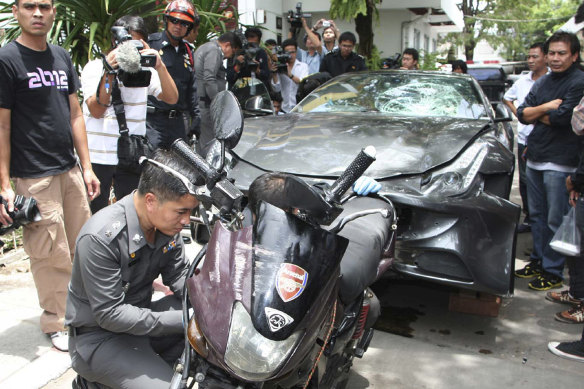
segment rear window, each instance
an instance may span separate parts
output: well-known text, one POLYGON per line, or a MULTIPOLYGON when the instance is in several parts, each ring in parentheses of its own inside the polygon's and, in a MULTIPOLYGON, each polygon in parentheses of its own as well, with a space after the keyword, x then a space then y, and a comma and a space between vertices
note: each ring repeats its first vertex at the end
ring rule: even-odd
POLYGON ((500 69, 496 68, 469 68, 467 73, 471 75, 478 81, 501 80, 504 78, 502 74, 500 69))

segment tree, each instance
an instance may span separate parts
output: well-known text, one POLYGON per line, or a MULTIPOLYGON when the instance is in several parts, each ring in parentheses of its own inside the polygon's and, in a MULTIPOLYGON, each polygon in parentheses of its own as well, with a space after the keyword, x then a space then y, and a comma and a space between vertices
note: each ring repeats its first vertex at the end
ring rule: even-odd
MULTIPOLYGON (((57 13, 55 23, 49 35, 49 42, 59 45, 68 50, 75 65, 81 68, 90 60, 96 57, 99 52, 106 52, 111 48, 110 35, 111 26, 119 17, 126 15, 139 15, 146 19, 151 18, 159 21, 167 2, 158 0, 60 0, 56 3, 57 13)), ((204 0, 193 1, 201 18, 201 22, 197 44, 203 43, 225 30, 225 16, 219 12, 232 11, 233 17, 237 20, 237 11, 230 1, 204 0)), ((0 39, 1 46, 14 39, 21 33, 17 24, 13 19, 11 11, 12 3, 8 4, 6 4, 0 9, 0 13, 8 13, 0 18, 0 27, 5 29, 5 34, 0 39)), ((158 29, 159 23, 155 22, 151 32, 158 29)))
POLYGON ((460 6, 464 17, 465 26, 462 33, 449 33, 444 40, 456 46, 464 46, 466 60, 473 60, 475 47, 480 40, 484 39, 494 47, 503 49, 501 55, 510 60, 517 60, 522 58, 532 43, 544 41, 573 15, 574 15, 579 4, 579 0, 463 0, 460 6))
POLYGON ((338 18, 348 20, 355 19, 355 28, 359 38, 358 53, 368 58, 372 55, 374 34, 373 33, 373 17, 379 20, 379 13, 377 9, 377 4, 381 3, 381 0, 331 0, 329 13, 332 18, 338 18))

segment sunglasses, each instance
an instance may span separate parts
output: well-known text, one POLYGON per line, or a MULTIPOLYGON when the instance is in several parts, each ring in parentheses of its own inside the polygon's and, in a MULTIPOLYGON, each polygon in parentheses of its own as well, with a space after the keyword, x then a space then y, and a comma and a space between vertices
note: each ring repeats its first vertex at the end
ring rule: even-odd
POLYGON ((184 21, 173 17, 168 17, 168 19, 173 25, 179 24, 183 27, 188 28, 192 26, 193 24, 189 22, 184 21))

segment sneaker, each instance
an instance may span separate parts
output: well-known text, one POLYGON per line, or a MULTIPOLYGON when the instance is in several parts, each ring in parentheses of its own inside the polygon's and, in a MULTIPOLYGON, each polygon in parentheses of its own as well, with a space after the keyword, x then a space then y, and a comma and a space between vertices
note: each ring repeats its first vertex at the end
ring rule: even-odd
POLYGON ((68 339, 69 341, 68 331, 60 331, 56 332, 53 332, 48 334, 54 347, 58 350, 66 352, 68 351, 68 339))
POLYGON ((569 290, 563 290, 565 291, 557 292, 547 292, 546 295, 546 300, 558 303, 567 304, 575 306, 579 305, 582 301, 578 299, 573 298, 569 293, 569 290))
POLYGON ((563 283, 561 278, 551 274, 544 273, 528 283, 528 287, 535 290, 541 291, 550 290, 548 289, 558 288, 562 287, 563 283))
POLYGON ((531 231, 531 227, 530 224, 524 223, 523 223, 517 226, 517 233, 524 233, 529 232, 531 231))
POLYGON ((515 273, 514 273, 516 277, 523 278, 532 278, 541 275, 542 270, 540 266, 537 264, 528 264, 522 269, 516 270, 515 273))
POLYGON ((555 319, 561 322, 573 324, 579 324, 584 322, 584 304, 580 304, 580 305, 565 311, 560 312, 555 314, 555 319))
POLYGON ((576 341, 574 342, 549 342, 548 347, 549 351, 558 356, 569 359, 581 362, 584 362, 584 341, 576 341))

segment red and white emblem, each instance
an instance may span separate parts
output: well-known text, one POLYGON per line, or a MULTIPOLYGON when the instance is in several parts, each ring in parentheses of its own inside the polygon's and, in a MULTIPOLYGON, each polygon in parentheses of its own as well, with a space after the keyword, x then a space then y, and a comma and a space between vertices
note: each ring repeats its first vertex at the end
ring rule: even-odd
POLYGON ((300 296, 306 287, 308 277, 308 273, 302 268, 296 265, 288 263, 282 263, 277 274, 276 287, 278 293, 284 302, 288 302, 293 300, 300 296))

